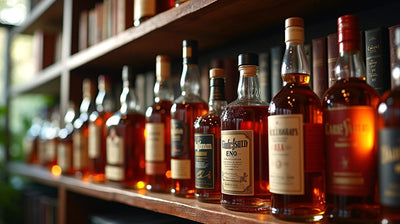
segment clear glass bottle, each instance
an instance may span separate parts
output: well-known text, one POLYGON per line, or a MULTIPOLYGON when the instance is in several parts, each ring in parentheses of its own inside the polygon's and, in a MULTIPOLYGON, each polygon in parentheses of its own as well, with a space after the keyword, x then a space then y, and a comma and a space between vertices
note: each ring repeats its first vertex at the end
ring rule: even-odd
POLYGON ((378 210, 375 206, 374 201, 375 187, 377 182, 377 143, 376 126, 377 114, 376 109, 379 102, 379 96, 375 89, 366 83, 365 65, 360 52, 360 36, 358 18, 354 15, 346 15, 338 18, 338 33, 339 55, 335 68, 336 83, 330 87, 324 95, 323 106, 323 121, 325 137, 326 163, 327 208, 326 215, 330 221, 343 222, 356 221, 364 223, 375 222, 378 210))
POLYGON ((89 157, 89 164, 90 170, 91 180, 95 182, 104 182, 105 180, 106 149, 106 144, 107 130, 105 124, 109 117, 111 117, 114 112, 115 108, 114 98, 111 89, 111 81, 109 77, 101 74, 98 78, 98 93, 95 99, 96 109, 90 114, 89 121, 89 139, 88 143, 89 157))
POLYGON ((379 189, 381 212, 380 223, 385 224, 396 223, 400 223, 400 174, 399 170, 400 158, 400 81, 400 28, 396 28, 395 33, 395 41, 397 57, 396 64, 392 71, 393 86, 391 90, 383 94, 378 109, 378 120, 379 152, 378 162, 379 174, 379 189))
POLYGON ((220 203, 221 195, 221 125, 221 115, 227 104, 225 96, 225 71, 221 68, 212 68, 209 75, 210 81, 209 112, 205 115, 197 119, 194 126, 195 130, 195 184, 196 190, 195 195, 198 200, 204 202, 220 203))
POLYGON ((270 189, 272 200, 271 211, 273 215, 281 219, 297 221, 317 221, 322 219, 325 211, 324 158, 324 148, 322 118, 322 105, 320 99, 311 89, 309 85, 310 77, 310 71, 304 48, 304 22, 302 18, 292 17, 285 20, 285 37, 286 49, 283 57, 281 74, 283 81, 283 87, 273 98, 269 107, 268 129, 269 157, 269 173, 270 189))
POLYGON ((89 115, 93 112, 95 108, 93 100, 93 95, 94 87, 92 81, 89 79, 84 79, 82 91, 83 95, 82 101, 80 105, 80 114, 78 118, 74 122, 74 130, 72 135, 73 141, 73 169, 76 171, 75 174, 78 178, 82 178, 83 180, 88 181, 90 177, 88 148, 89 130, 89 115))
POLYGON ((182 93, 173 103, 171 110, 171 171, 173 186, 172 193, 176 196, 189 198, 194 197, 195 189, 194 158, 194 122, 198 117, 202 116, 208 112, 208 105, 200 98, 200 72, 197 63, 197 41, 191 40, 183 40, 183 69, 180 81, 180 84, 182 93))
POLYGON ((249 54, 240 54, 238 58, 238 67, 240 74, 238 89, 238 98, 234 101, 227 105, 221 116, 221 203, 223 207, 232 210, 250 212, 268 212, 270 209, 270 204, 268 154, 268 106, 265 102, 261 101, 260 97, 257 74, 258 66, 258 54, 247 53, 249 54))
POLYGON ((61 170, 62 174, 71 175, 75 173, 75 171, 73 168, 73 147, 72 134, 74 129, 73 124, 77 116, 74 103, 72 101, 68 108, 64 117, 64 127, 59 132, 58 136, 57 155, 57 163, 61 170))
POLYGON ((128 66, 124 66, 122 72, 123 88, 120 97, 121 109, 113 115, 106 121, 107 133, 107 147, 106 145, 107 163, 105 169, 106 178, 109 182, 117 184, 126 188, 142 189, 146 186, 145 179, 145 116, 137 111, 136 97, 134 93, 132 78, 132 74, 128 66))
POLYGON ((147 184, 146 189, 157 192, 170 192, 172 186, 170 162, 171 148, 171 142, 170 127, 171 117, 170 113, 173 97, 173 92, 169 85, 168 80, 170 76, 170 58, 165 55, 157 55, 156 60, 156 82, 154 88, 154 93, 155 97, 153 105, 148 108, 146 112, 146 140, 145 149, 146 168, 147 184))

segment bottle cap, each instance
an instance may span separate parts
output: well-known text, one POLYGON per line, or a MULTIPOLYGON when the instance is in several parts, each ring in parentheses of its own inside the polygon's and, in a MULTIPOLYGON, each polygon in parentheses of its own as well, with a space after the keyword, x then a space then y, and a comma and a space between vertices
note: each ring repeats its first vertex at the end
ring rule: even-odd
POLYGON ((124 65, 122 69, 122 77, 123 85, 125 86, 129 86, 129 82, 132 78, 133 75, 131 67, 127 65, 124 65))
POLYGON ((302 42, 303 44, 304 40, 304 20, 300 17, 292 17, 285 20, 285 42, 291 41, 302 42))
POLYGON ((220 68, 212 68, 211 70, 210 68, 209 75, 210 79, 215 78, 225 78, 226 76, 225 77, 225 73, 224 69, 220 68))
POLYGON ((83 97, 87 97, 91 98, 92 96, 93 87, 91 86, 93 85, 90 79, 85 79, 83 80, 82 89, 83 97))
POLYGON ((258 61, 259 63, 258 56, 258 55, 254 53, 247 53, 243 54, 240 54, 238 57, 238 66, 247 65, 254 65, 258 66, 258 61))
POLYGON ((110 78, 108 76, 104 75, 99 75, 98 80, 98 89, 102 91, 106 91, 110 90, 111 87, 110 82, 110 78))
POLYGON ((195 40, 183 40, 182 47, 183 45, 183 53, 182 51, 183 59, 183 63, 188 64, 197 64, 197 54, 198 42, 195 40))
POLYGON ((339 17, 337 21, 338 31, 338 37, 339 51, 355 50, 359 50, 360 48, 360 39, 359 24, 358 17, 354 15, 345 15, 340 17, 339 17))
POLYGON ((165 80, 169 78, 170 76, 170 58, 166 55, 157 55, 156 58, 156 76, 157 80, 165 80))

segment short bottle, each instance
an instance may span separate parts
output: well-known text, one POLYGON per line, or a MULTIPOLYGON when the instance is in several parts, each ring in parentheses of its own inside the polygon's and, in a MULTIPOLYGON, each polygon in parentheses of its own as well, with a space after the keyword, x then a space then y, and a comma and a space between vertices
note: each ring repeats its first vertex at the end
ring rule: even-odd
POLYGON ((110 182, 121 186, 127 188, 141 189, 145 188, 145 116, 137 111, 136 96, 135 97, 132 81, 132 73, 128 66, 124 66, 122 72, 123 88, 120 97, 121 106, 118 112, 114 113, 106 122, 107 132, 107 143, 106 147, 107 161, 105 171, 106 179, 110 182))
POLYGON ((221 68, 213 68, 209 70, 210 84, 209 111, 207 114, 197 119, 194 126, 195 130, 195 186, 196 190, 195 195, 198 200, 203 202, 220 203, 221 193, 221 123, 221 115, 227 104, 225 96, 225 71, 221 68))
POLYGON ((71 175, 75 173, 75 171, 73 168, 73 147, 72 134, 74 129, 73 124, 77 116, 74 103, 71 102, 65 114, 64 119, 64 127, 60 130, 58 135, 57 154, 57 163, 61 170, 62 174, 71 175))
POLYGON ((148 19, 152 17, 156 14, 156 0, 134 0, 134 26, 138 26, 143 22, 148 19))
POLYGON ((310 77, 310 72, 304 48, 304 22, 302 18, 292 17, 285 20, 285 37, 286 49, 283 57, 281 74, 283 81, 283 87, 273 98, 269 107, 268 129, 269 157, 269 172, 270 190, 272 198, 271 213, 281 219, 297 221, 317 221, 322 219, 325 211, 324 158, 324 148, 322 118, 322 105, 320 99, 311 89, 309 85, 310 77))
POLYGON ((258 62, 258 54, 248 53, 246 54, 240 54, 238 58, 238 67, 240 74, 238 89, 238 98, 229 104, 223 112, 221 117, 221 203, 223 207, 231 210, 249 212, 268 212, 270 209, 270 204, 268 154, 268 105, 260 99, 259 89, 257 76, 258 62))
POLYGON ((146 189, 157 192, 170 192, 172 186, 170 162, 171 148, 171 142, 170 127, 171 119, 170 110, 172 105, 173 93, 169 85, 168 80, 170 76, 170 60, 168 56, 164 55, 157 55, 156 60, 156 82, 154 88, 154 93, 155 97, 153 105, 148 108, 146 112, 146 140, 145 149, 146 168, 147 184, 146 189))
POLYGON ((375 207, 374 198, 377 180, 377 123, 376 125, 377 115, 376 109, 379 102, 379 96, 375 89, 366 83, 365 65, 360 52, 360 36, 358 18, 354 15, 346 15, 338 18, 338 34, 339 54, 335 68, 336 83, 325 92, 323 100, 323 121, 325 138, 327 202, 326 216, 330 221, 339 222, 359 221, 363 223, 376 222, 378 208, 375 207))
POLYGON ((391 90, 383 94, 378 109, 378 121, 379 153, 378 159, 379 181, 379 191, 381 210, 380 224, 400 223, 400 174, 398 164, 400 164, 400 80, 400 28, 396 28, 395 33, 395 41, 397 57, 396 64, 392 71, 393 86, 391 90))
POLYGON ((114 98, 111 91, 111 81, 109 77, 101 74, 98 78, 98 93, 95 99, 96 109, 90 114, 89 119, 89 141, 88 141, 90 176, 91 174, 91 180, 95 182, 104 182, 105 180, 106 149, 106 144, 107 130, 105 124, 109 117, 111 117, 115 109, 114 98))
POLYGON ((89 181, 90 176, 89 163, 89 152, 88 148, 89 134, 89 115, 94 111, 93 94, 94 89, 92 81, 89 79, 84 79, 82 91, 83 95, 82 101, 80 105, 80 113, 78 118, 74 122, 74 130, 72 135, 73 141, 73 168, 76 172, 75 173, 76 177, 81 178, 86 181, 89 181))
POLYGON ((183 69, 180 81, 180 83, 182 94, 176 99, 175 99, 171 108, 171 175, 173 183, 172 193, 176 196, 190 198, 194 198, 195 188, 194 157, 194 123, 198 117, 202 116, 208 112, 208 104, 202 100, 200 96, 200 72, 197 63, 197 41, 191 40, 183 40, 183 69))

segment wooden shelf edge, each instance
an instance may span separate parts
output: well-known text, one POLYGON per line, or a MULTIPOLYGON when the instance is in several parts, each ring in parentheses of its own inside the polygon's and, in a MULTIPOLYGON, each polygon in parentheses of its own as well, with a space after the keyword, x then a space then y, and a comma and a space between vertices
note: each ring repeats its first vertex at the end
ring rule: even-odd
POLYGON ((230 211, 217 204, 202 203, 194 199, 179 198, 169 194, 157 193, 151 192, 144 190, 139 191, 119 188, 109 184, 97 184, 83 181, 74 177, 64 176, 57 177, 51 174, 49 170, 39 166, 31 165, 19 162, 9 162, 7 166, 8 171, 13 174, 20 175, 41 183, 69 191, 97 198, 104 200, 113 201, 132 206, 187 219, 204 223, 248 223, 252 224, 267 223, 280 223, 278 224, 291 223, 279 220, 268 214, 255 214, 230 211))

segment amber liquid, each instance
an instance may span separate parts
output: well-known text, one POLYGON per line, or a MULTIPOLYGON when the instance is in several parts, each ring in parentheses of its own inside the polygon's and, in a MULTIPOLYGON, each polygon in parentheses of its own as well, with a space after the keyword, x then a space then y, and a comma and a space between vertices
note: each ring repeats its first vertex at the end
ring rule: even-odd
POLYGON ((196 188, 195 195, 198 200, 204 202, 216 203, 220 203, 221 193, 221 118, 213 112, 211 112, 200 118, 199 117, 198 124, 200 126, 195 128, 195 133, 212 134, 214 135, 214 149, 213 154, 214 162, 213 167, 214 165, 214 173, 212 174, 214 181, 214 189, 200 189, 196 188))
POLYGON ((65 161, 67 168, 68 169, 62 169, 62 174, 67 175, 71 175, 75 173, 76 171, 73 167, 73 147, 72 132, 66 136, 62 138, 59 138, 59 142, 58 151, 60 147, 64 147, 66 151, 65 154, 65 155, 61 155, 59 152, 57 157, 58 163, 59 163, 61 159, 62 159, 65 161), (64 158, 59 158, 62 156, 66 156, 64 158), (69 158, 67 155, 70 155, 69 158))
MULTIPOLYGON (((314 169, 310 170, 306 169, 308 163, 312 163, 315 158, 322 160, 324 159, 323 147, 322 143, 319 151, 307 153, 307 145, 306 140, 319 141, 323 138, 322 127, 321 125, 321 138, 317 139, 307 139, 307 133, 304 133, 304 162, 305 166, 304 171, 304 195, 295 195, 271 193, 272 197, 272 214, 281 219, 303 221, 315 221, 321 219, 325 210, 325 191, 323 169, 322 163, 318 166, 312 165, 314 169)), ((308 74, 284 74, 283 81, 287 83, 273 99, 271 105, 274 104, 276 109, 272 111, 270 116, 274 115, 293 114, 303 114, 303 124, 317 124, 322 125, 322 106, 318 96, 311 90, 308 84, 310 77, 308 74)))
POLYGON ((171 121, 170 109, 173 102, 160 100, 162 101, 154 104, 151 109, 152 110, 151 114, 147 119, 147 123, 164 123, 164 160, 155 162, 156 161, 146 161, 146 166, 152 170, 163 167, 162 172, 155 174, 146 174, 147 180, 147 184, 146 189, 157 192, 170 192, 172 187, 171 172, 170 162, 171 158, 171 148, 170 119, 171 121))
MULTIPOLYGON (((74 145, 73 150, 74 155, 77 151, 80 155, 79 154, 80 161, 77 163, 80 163, 80 167, 74 167, 75 172, 75 176, 82 179, 86 181, 89 181, 90 175, 89 160, 88 149, 88 143, 89 133, 88 122, 86 119, 77 130, 74 130, 73 135, 78 135, 80 136, 80 142, 79 147, 76 142, 73 142, 74 145), (75 147, 78 147, 78 150, 75 149, 75 147)), ((73 141, 75 141, 75 137, 73 136, 73 141)), ((75 155, 73 158, 77 158, 75 155)))
POLYGON ((116 131, 116 135, 123 139, 123 163, 115 165, 116 164, 106 164, 118 167, 118 168, 123 170, 123 180, 119 181, 111 180, 107 180, 113 183, 117 184, 126 188, 143 189, 145 186, 145 122, 145 116, 141 114, 137 113, 132 113, 125 115, 120 115, 120 119, 118 124, 108 127, 108 137, 112 128, 116 131))
POLYGON ((221 204, 226 208, 232 210, 248 212, 262 212, 269 211, 270 207, 269 177, 268 154, 268 106, 228 106, 221 117, 221 130, 253 130, 253 134, 254 150, 253 154, 254 160, 254 195, 250 196, 230 195, 222 193, 221 198, 221 204))
MULTIPOLYGON (((330 193, 330 186, 332 182, 329 178, 331 162, 328 157, 326 161, 327 183, 327 208, 326 215, 331 221, 340 222, 376 223, 377 214, 379 210, 374 203, 375 186, 368 187, 369 191, 363 196, 341 195, 330 193)), ((379 95, 372 87, 366 84, 364 80, 356 78, 338 80, 324 95, 323 109, 340 108, 359 105, 370 106, 376 110, 379 100, 379 95)), ((375 185, 377 172, 376 166, 376 162, 372 162, 375 164, 369 167, 369 174, 372 179, 372 185, 375 185)), ((373 147, 375 151, 373 158, 369 158, 369 160, 374 160, 377 158, 376 149, 377 145, 376 140, 373 147)), ((324 125, 328 119, 324 110, 324 125)), ((328 155, 330 149, 328 144, 325 148, 326 148, 328 155)), ((356 154, 363 153, 364 152, 360 151, 356 154)), ((326 136, 326 144, 328 140, 326 136)), ((357 148, 353 148, 353 150, 357 150, 357 148)), ((358 115, 363 117, 363 114, 358 115)))
POLYGON ((195 188, 194 149, 194 123, 197 118, 204 115, 208 112, 208 105, 205 103, 198 103, 186 102, 184 103, 177 103, 172 106, 171 111, 171 119, 174 119, 182 121, 188 126, 189 146, 190 147, 188 151, 185 155, 179 156, 175 156, 171 155, 171 159, 182 160, 190 160, 190 179, 172 179, 173 185, 172 193, 176 196, 180 197, 193 198, 195 192, 195 188))
POLYGON ((89 158, 89 165, 90 169, 91 177, 94 182, 104 182, 105 180, 105 175, 106 153, 106 144, 107 132, 107 128, 105 124, 108 118, 112 116, 112 113, 108 112, 109 113, 100 113, 94 121, 94 125, 96 125, 99 130, 99 136, 96 136, 96 138, 99 138, 100 145, 98 157, 94 158, 89 158))

